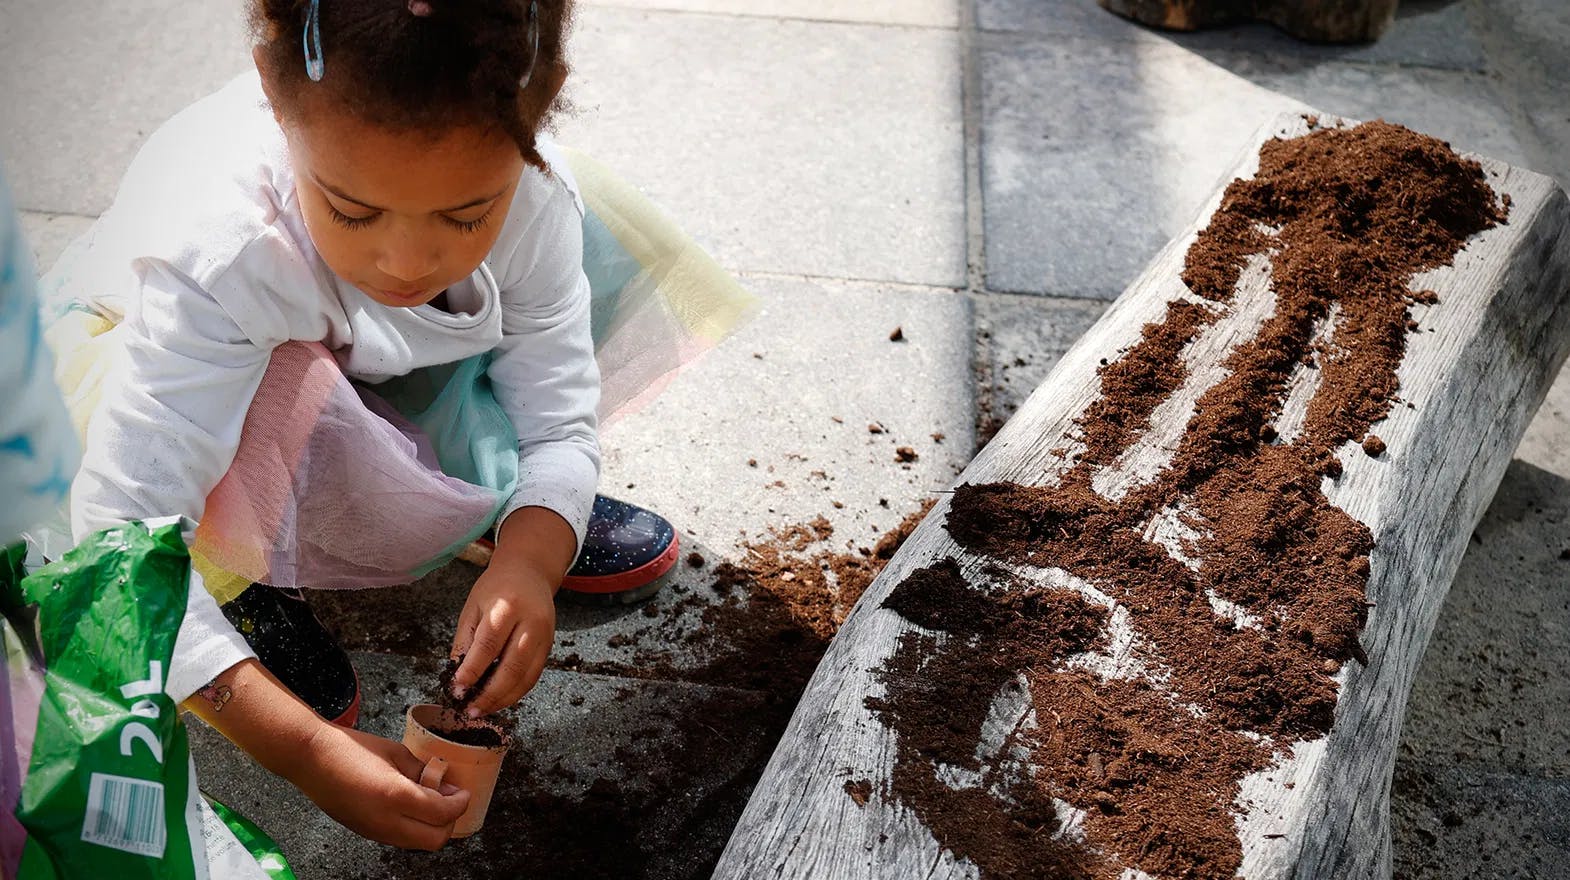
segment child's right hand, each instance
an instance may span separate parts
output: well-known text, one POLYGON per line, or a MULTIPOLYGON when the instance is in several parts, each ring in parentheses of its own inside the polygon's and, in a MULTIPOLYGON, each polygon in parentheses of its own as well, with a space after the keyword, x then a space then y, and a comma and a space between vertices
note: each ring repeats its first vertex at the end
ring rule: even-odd
POLYGON ((418 784, 423 766, 402 744, 325 722, 310 739, 299 773, 291 780, 329 816, 358 834, 378 842, 407 849, 437 850, 449 840, 455 823, 467 808, 471 793, 444 783, 438 791, 418 784))
POLYGON ((322 719, 254 659, 247 659, 226 670, 212 683, 228 689, 230 697, 215 706, 197 694, 184 704, 268 769, 294 784, 331 817, 358 834, 382 843, 405 848, 437 850, 450 838, 453 825, 466 809, 471 795, 448 784, 434 790, 418 784, 423 766, 402 744, 339 726, 322 719))

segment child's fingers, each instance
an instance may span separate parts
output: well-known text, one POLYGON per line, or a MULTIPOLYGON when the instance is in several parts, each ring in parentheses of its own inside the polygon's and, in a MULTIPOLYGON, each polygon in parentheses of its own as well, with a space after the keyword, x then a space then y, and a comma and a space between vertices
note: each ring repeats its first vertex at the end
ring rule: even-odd
POLYGON ((476 717, 490 713, 509 705, 516 700, 509 700, 508 696, 517 688, 518 680, 522 678, 527 669, 527 659, 524 654, 526 634, 519 630, 509 641, 496 670, 489 678, 484 689, 471 703, 470 714, 476 717))
MULTIPOLYGON (((425 787, 412 778, 406 782, 395 785, 391 791, 396 817, 396 846, 433 851, 445 844, 451 836, 452 829, 457 819, 463 815, 471 798, 471 793, 444 783, 438 789, 425 787)), ((419 773, 420 763, 411 757, 419 773)))
POLYGON ((466 602, 457 623, 457 627, 451 652, 450 659, 457 660, 468 652, 473 641, 474 635, 482 615, 476 606, 466 602))
POLYGON ((451 838, 450 830, 435 828, 400 816, 398 822, 399 848, 432 852, 440 850, 451 838))
POLYGON ((487 714, 513 705, 536 684, 543 671, 549 647, 541 648, 530 635, 524 634, 510 641, 498 668, 489 681, 485 690, 471 705, 480 714, 487 714))
POLYGON ((423 787, 440 790, 447 768, 447 760, 438 756, 431 759, 424 767, 417 781, 423 787))
POLYGON ((415 757, 403 744, 394 742, 388 750, 388 757, 396 771, 407 779, 418 784, 428 764, 415 757))
POLYGON ((472 793, 461 789, 454 793, 446 794, 432 788, 416 787, 401 798, 399 811, 403 816, 425 825, 444 828, 449 832, 451 827, 466 810, 472 793))
POLYGON ((394 822, 394 839, 390 841, 401 848, 434 851, 438 850, 451 839, 452 828, 457 820, 440 825, 433 825, 408 816, 399 816, 394 822))
POLYGON ((498 621, 487 615, 482 617, 474 631, 472 641, 467 645, 463 660, 453 677, 454 686, 466 689, 473 687, 481 678, 494 659, 500 654, 512 628, 509 621, 498 621))

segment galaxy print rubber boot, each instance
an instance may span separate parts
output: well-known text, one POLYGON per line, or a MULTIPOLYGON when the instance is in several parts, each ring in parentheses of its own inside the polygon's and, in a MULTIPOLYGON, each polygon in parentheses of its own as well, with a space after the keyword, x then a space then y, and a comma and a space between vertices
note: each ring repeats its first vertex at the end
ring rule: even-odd
POLYGON ((613 604, 637 602, 654 595, 662 584, 661 578, 676 564, 679 554, 679 542, 674 528, 667 520, 652 511, 602 495, 596 495, 582 551, 562 583, 562 598, 594 604, 613 604))
POLYGON ((340 726, 353 727, 357 721, 361 700, 358 678, 347 653, 311 610, 300 590, 255 584, 219 609, 256 653, 260 664, 322 717, 340 726))

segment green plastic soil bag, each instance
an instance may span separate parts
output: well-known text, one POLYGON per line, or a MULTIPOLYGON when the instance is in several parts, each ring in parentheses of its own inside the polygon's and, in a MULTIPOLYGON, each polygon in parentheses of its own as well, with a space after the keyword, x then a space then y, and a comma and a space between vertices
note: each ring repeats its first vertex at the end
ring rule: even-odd
POLYGON ((254 824, 220 802, 209 798, 205 803, 203 814, 208 863, 212 876, 218 880, 298 880, 279 850, 277 844, 254 824))
MULTIPOLYGON (((211 876, 203 833, 203 808, 179 708, 164 690, 174 644, 185 614, 191 567, 182 528, 190 523, 173 519, 124 525, 95 533, 58 561, 20 580, 20 599, 36 612, 35 622, 8 612, 0 636, 4 642, 10 686, 3 695, 9 747, 25 767, 10 824, 0 828, 9 862, 0 872, 27 880, 70 878, 202 880, 211 876), (39 670, 24 631, 32 623, 44 666, 39 670)), ((0 565, 0 588, 15 611, 18 565, 0 565)))
POLYGON ((164 693, 164 680, 187 600, 189 560, 177 521, 156 528, 130 524, 95 533, 60 560, 22 581, 23 599, 38 606, 38 636, 46 664, 30 764, 16 813, 28 835, 18 875, 25 880, 59 877, 205 878, 206 859, 199 826, 186 821, 199 815, 194 769, 176 704, 164 693))

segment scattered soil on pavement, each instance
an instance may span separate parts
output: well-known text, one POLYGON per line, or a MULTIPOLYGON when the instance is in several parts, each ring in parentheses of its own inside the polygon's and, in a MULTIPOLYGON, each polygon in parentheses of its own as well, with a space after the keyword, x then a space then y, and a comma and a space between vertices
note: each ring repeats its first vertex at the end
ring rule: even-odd
POLYGON ((787 716, 827 645, 868 586, 932 507, 930 500, 869 547, 833 548, 834 529, 824 517, 774 531, 764 539, 744 544, 742 560, 713 566, 711 587, 723 597, 717 604, 693 594, 673 604, 666 613, 673 618, 689 608, 703 606, 701 626, 682 637, 682 651, 703 658, 696 666, 683 662, 668 645, 667 629, 657 622, 632 634, 626 645, 635 649, 632 663, 558 663, 574 670, 636 678, 655 678, 764 691, 785 704, 787 716), (641 648, 643 634, 656 644, 641 648))
MULTIPOLYGON (((744 545, 741 559, 708 567, 710 593, 690 592, 673 602, 661 601, 647 626, 612 637, 633 658, 626 662, 586 662, 576 653, 552 659, 555 668, 635 679, 713 685, 712 696, 688 696, 659 706, 647 730, 615 730, 617 779, 580 780, 581 768, 543 763, 525 738, 514 743, 491 803, 485 831, 448 847, 477 876, 698 879, 708 876, 820 657, 858 599, 932 506, 930 501, 870 546, 847 546, 824 517, 778 530, 744 545), (678 619, 701 608, 701 625, 670 643, 678 619), (562 795, 582 780, 577 795, 562 795)), ((409 876, 410 855, 389 851, 378 866, 383 876, 409 876)))

